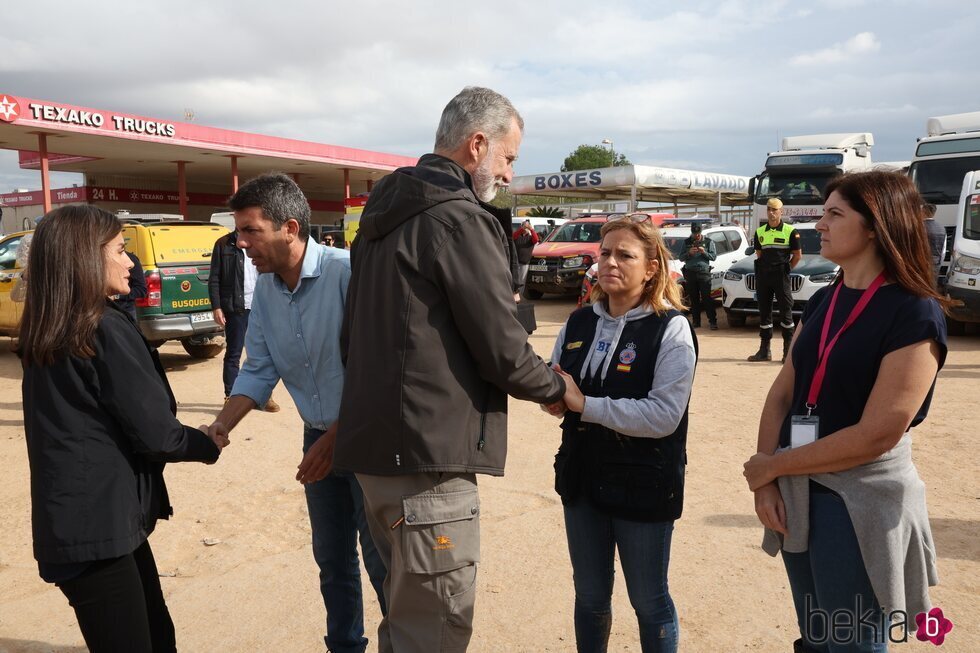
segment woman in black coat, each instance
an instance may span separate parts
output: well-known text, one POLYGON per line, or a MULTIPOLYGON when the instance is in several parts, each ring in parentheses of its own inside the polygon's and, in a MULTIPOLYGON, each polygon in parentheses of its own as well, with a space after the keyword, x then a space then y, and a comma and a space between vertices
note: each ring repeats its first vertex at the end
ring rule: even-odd
POLYGON ((109 296, 128 293, 132 261, 127 257, 120 223, 114 215, 89 205, 69 205, 47 213, 35 232, 28 261, 28 286, 20 333, 20 352, 24 369, 23 404, 31 477, 33 544, 41 578, 58 586, 74 608, 85 642, 93 653, 176 651, 174 627, 164 601, 153 556, 147 540, 158 519, 168 519, 172 512, 163 478, 164 463, 183 461, 215 462, 227 439, 212 439, 199 430, 184 426, 175 418, 176 403, 156 353, 146 343, 132 318, 108 300, 109 296))

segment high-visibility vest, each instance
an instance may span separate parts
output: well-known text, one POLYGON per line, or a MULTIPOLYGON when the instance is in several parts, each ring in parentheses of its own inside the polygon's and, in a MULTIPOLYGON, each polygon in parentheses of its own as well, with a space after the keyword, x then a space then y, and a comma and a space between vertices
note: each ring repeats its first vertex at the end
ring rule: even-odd
POLYGON ((771 229, 767 224, 757 228, 756 237, 759 248, 763 250, 769 249, 786 250, 790 249, 792 235, 795 230, 793 226, 783 222, 779 229, 771 229))

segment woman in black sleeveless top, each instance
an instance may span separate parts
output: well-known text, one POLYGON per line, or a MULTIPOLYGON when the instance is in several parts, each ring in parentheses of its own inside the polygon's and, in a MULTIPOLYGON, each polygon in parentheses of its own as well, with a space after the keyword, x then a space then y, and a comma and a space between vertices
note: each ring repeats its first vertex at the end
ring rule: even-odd
POLYGON ((648 221, 635 222, 629 217, 603 225, 594 305, 574 312, 557 338, 552 361, 559 364, 567 386, 565 411, 561 448, 556 457, 556 489, 562 497, 575 590, 575 631, 579 652, 606 652, 611 625, 614 553, 618 549, 631 602, 637 615, 642 652, 676 652, 678 636, 678 618, 668 590, 667 571, 673 523, 682 512, 688 405, 697 354, 692 330, 683 315, 679 289, 670 276, 669 255, 656 228, 648 221))

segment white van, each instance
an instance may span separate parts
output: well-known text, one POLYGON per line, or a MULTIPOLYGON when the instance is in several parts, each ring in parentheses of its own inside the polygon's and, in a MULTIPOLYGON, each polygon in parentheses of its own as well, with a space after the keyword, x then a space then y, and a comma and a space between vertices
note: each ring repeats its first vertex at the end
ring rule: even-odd
POLYGON ((980 323, 980 170, 965 173, 959 202, 949 271, 946 282, 946 292, 951 299, 958 300, 963 304, 952 308, 952 314, 948 322, 949 333, 953 335, 962 335, 968 322, 980 323))

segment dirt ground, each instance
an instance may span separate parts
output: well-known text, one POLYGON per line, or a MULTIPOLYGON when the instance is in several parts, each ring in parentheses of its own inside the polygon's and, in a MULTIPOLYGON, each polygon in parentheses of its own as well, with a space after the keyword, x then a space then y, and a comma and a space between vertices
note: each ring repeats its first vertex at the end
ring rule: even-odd
MULTIPOLYGON (((176 517, 160 524, 151 539, 182 651, 284 651, 301 653, 323 651, 324 611, 319 594, 303 491, 293 477, 301 456, 301 422, 288 395, 279 388, 275 396, 284 409, 278 414, 255 413, 243 420, 218 465, 171 465, 166 472, 176 517)), ((762 534, 740 468, 754 449, 758 412, 779 365, 744 362, 758 344, 754 328, 728 329, 723 320, 721 331, 700 333, 701 356, 692 400, 685 513, 675 529, 670 568, 671 591, 681 618, 681 650, 699 652, 750 651, 788 653, 796 636, 789 591, 781 563, 759 549, 762 534)), ((482 479, 482 555, 472 652, 574 652, 571 578, 559 499, 553 491, 552 459, 560 438, 557 422, 530 403, 510 401, 510 448, 506 477, 482 479)), ((966 653, 980 651, 980 461, 977 444, 980 389, 980 336, 951 339, 948 361, 941 374, 929 419, 915 433, 915 461, 927 486, 941 579, 931 596, 955 625, 941 650, 966 653)), ((4 342, 0 344, 0 586, 0 652, 85 651, 72 611, 59 590, 40 581, 31 552, 29 480, 20 395, 20 367, 4 342)), ((208 422, 221 406, 221 360, 194 361, 171 342, 162 351, 185 424, 208 422)), ((640 652, 637 628, 621 577, 617 572, 611 652, 640 652)), ((547 299, 537 303, 538 331, 530 338, 536 351, 548 358, 556 333, 573 306, 569 300, 547 299)), ((379 613, 374 600, 365 600, 366 627, 373 644, 379 613)), ((932 645, 913 641, 891 651, 930 651, 932 645)))

